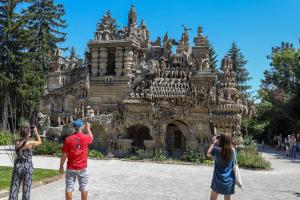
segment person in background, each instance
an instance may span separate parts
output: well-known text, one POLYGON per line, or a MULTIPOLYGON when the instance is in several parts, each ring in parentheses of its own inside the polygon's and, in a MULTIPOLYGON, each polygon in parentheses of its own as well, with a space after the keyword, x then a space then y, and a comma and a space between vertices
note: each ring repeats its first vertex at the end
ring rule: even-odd
POLYGON ((230 136, 226 134, 222 134, 217 138, 213 138, 213 144, 209 148, 207 152, 208 157, 214 156, 215 158, 214 172, 211 187, 212 190, 210 200, 217 200, 219 194, 224 195, 224 200, 230 200, 231 196, 235 193, 235 179, 234 170, 235 161, 234 150, 230 136))
POLYGON ((283 141, 282 134, 281 134, 277 137, 278 145, 278 149, 281 150, 282 149, 282 145, 283 141))
POLYGON ((295 160, 296 156, 296 151, 297 145, 296 138, 294 134, 293 133, 290 139, 291 154, 291 158, 294 158, 295 160))
POLYGON ((277 143, 278 145, 277 139, 277 135, 274 135, 273 140, 273 144, 275 147, 276 150, 277 148, 277 143))
POLYGON ((90 129, 90 124, 86 123, 85 128, 87 131, 87 135, 82 132, 83 125, 83 121, 79 119, 74 121, 73 120, 73 124, 75 131, 74 133, 66 138, 62 150, 63 154, 62 155, 60 163, 60 170, 59 168, 60 173, 64 173, 64 164, 67 158, 66 183, 66 193, 65 191, 66 200, 72 200, 72 193, 74 189, 74 185, 77 177, 79 184, 79 189, 81 192, 81 200, 87 200, 88 194, 88 182, 89 178, 87 170, 88 145, 93 142, 93 137, 92 133, 90 129))
POLYGON ((297 151, 300 152, 300 134, 297 134, 296 143, 297 141, 297 151))
POLYGON ((37 129, 35 126, 31 127, 30 128, 29 123, 25 123, 20 129, 20 139, 16 141, 15 147, 16 157, 14 164, 12 175, 10 190, 9 196, 9 200, 17 200, 21 181, 23 186, 22 191, 22 200, 30 200, 30 193, 32 182, 33 167, 32 158, 32 148, 33 148, 42 144, 42 141, 37 129), (31 132, 32 128, 36 137, 36 140, 30 140, 31 132))
POLYGON ((287 136, 289 137, 286 137, 284 141, 285 147, 286 156, 289 157, 290 155, 290 146, 289 141, 290 135, 287 136))

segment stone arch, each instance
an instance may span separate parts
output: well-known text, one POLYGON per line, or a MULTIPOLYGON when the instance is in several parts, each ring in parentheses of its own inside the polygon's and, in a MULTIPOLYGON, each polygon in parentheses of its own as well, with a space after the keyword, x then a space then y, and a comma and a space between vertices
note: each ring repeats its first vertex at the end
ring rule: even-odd
POLYGON ((147 140, 153 140, 152 136, 150 134, 150 129, 146 126, 141 124, 137 124, 132 126, 131 126, 127 128, 127 138, 133 140, 132 145, 132 147, 137 148, 145 148, 144 141, 147 140))
POLYGON ((188 125, 183 122, 179 121, 170 121, 167 126, 166 128, 165 135, 165 140, 166 146, 168 153, 168 155, 174 158, 180 158, 187 148, 187 141, 189 141, 191 137, 190 134, 188 125))
POLYGON ((107 137, 105 129, 102 125, 98 124, 92 124, 91 129, 91 130, 93 134, 94 138, 93 142, 94 148, 100 151, 105 152, 109 145, 109 140, 108 142, 107 137))
POLYGON ((156 135, 155 126, 154 128, 153 124, 150 123, 150 119, 148 120, 134 120, 126 121, 125 125, 125 129, 127 129, 132 126, 138 125, 142 125, 148 128, 150 131, 149 133, 152 138, 154 139, 158 136, 156 135))
MULTIPOLYGON (((173 124, 177 126, 182 132, 182 133, 184 136, 186 140, 190 140, 191 139, 191 135, 189 127, 189 125, 183 121, 177 120, 171 120, 166 123, 164 124, 166 124, 165 128, 167 128, 169 124, 173 124)), ((165 134, 166 134, 166 131, 162 132, 165 134)))

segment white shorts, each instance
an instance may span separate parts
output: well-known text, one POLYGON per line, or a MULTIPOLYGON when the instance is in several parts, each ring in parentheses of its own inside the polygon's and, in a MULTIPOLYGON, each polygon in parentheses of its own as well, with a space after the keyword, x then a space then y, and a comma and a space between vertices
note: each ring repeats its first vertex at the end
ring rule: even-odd
POLYGON ((89 176, 87 170, 88 169, 76 170, 71 170, 67 169, 66 174, 66 191, 69 192, 73 192, 74 190, 74 186, 76 179, 77 178, 78 178, 79 186, 79 191, 83 192, 84 191, 88 191, 88 184, 89 176))

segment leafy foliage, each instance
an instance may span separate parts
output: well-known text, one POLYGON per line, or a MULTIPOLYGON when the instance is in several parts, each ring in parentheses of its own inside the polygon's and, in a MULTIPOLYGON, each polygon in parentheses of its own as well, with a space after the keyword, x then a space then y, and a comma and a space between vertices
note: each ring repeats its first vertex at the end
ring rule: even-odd
POLYGON ((249 134, 245 135, 244 134, 243 140, 244 138, 244 144, 247 148, 248 149, 256 150, 256 144, 254 140, 252 135, 247 135, 249 134))
POLYGON ((102 154, 102 153, 96 150, 89 150, 88 155, 88 157, 94 158, 98 158, 98 159, 106 157, 102 154))
POLYGON ((251 86, 249 85, 247 85, 247 83, 251 78, 249 73, 245 66, 246 66, 247 62, 243 55, 241 51, 238 47, 234 41, 228 53, 228 54, 231 58, 233 67, 233 71, 234 70, 236 74, 236 78, 237 86, 240 91, 246 95, 247 95, 247 90, 251 88, 251 86))
POLYGON ((277 135, 282 134, 284 138, 288 134, 300 132, 300 108, 299 104, 300 98, 300 49, 294 48, 292 44, 287 43, 283 43, 278 47, 272 48, 272 52, 269 56, 271 69, 264 72, 264 78, 262 82, 261 88, 258 93, 260 101, 257 105, 258 111, 257 116, 250 120, 248 128, 249 132, 259 139, 271 140, 275 134, 277 135))
POLYGON ((153 157, 153 152, 145 150, 146 149, 138 149, 136 153, 137 153, 137 159, 141 160, 145 159, 149 159, 153 157))
POLYGON ((197 163, 203 163, 206 159, 205 155, 202 153, 201 153, 194 151, 189 151, 188 153, 187 160, 188 162, 197 163))
POLYGON ((250 147, 251 148, 246 147, 244 150, 240 150, 237 155, 238 162, 239 166, 244 168, 259 169, 271 169, 271 163, 263 158, 258 152, 250 147))
POLYGON ((53 0, 45 0, 41 1, 37 0, 30 1, 14 0, 5 0, 0 2, 0 87, 2 91, 0 95, 0 106, 2 113, 3 128, 6 129, 10 128, 16 130, 20 118, 23 117, 29 120, 33 120, 34 116, 38 110, 39 103, 39 99, 43 91, 43 87, 45 82, 44 77, 50 58, 50 53, 53 53, 58 43, 63 42, 66 34, 59 30, 66 27, 65 21, 62 19, 64 14, 63 6, 59 4, 55 4, 53 0), (14 127, 8 127, 8 118, 12 118, 12 123, 9 124, 14 127))
POLYGON ((163 154, 161 149, 159 148, 157 149, 155 149, 154 154, 153 160, 158 161, 168 160, 166 159, 168 158, 164 155, 163 154))
POLYGON ((57 142, 47 140, 43 140, 42 144, 39 146, 33 149, 33 153, 37 155, 60 155, 61 150, 63 145, 57 142))
POLYGON ((218 60, 217 59, 217 55, 214 49, 212 44, 208 39, 209 38, 205 38, 208 40, 207 41, 209 48, 209 66, 212 72, 216 72, 217 70, 217 64, 218 60))
POLYGON ((1 133, 0 131, 0 145, 9 145, 11 142, 10 137, 10 133, 6 131, 2 131, 1 133))

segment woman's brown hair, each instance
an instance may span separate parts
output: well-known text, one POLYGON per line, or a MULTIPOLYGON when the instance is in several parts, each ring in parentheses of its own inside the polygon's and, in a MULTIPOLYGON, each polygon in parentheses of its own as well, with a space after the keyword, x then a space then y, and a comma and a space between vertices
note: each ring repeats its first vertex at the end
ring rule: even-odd
POLYGON ((22 139, 28 139, 30 135, 30 128, 28 127, 21 127, 20 130, 20 135, 22 139))
POLYGON ((223 158, 226 163, 227 163, 231 160, 232 156, 232 144, 231 137, 227 134, 221 134, 219 138, 219 146, 221 149, 221 150, 220 154, 222 158, 223 158))

